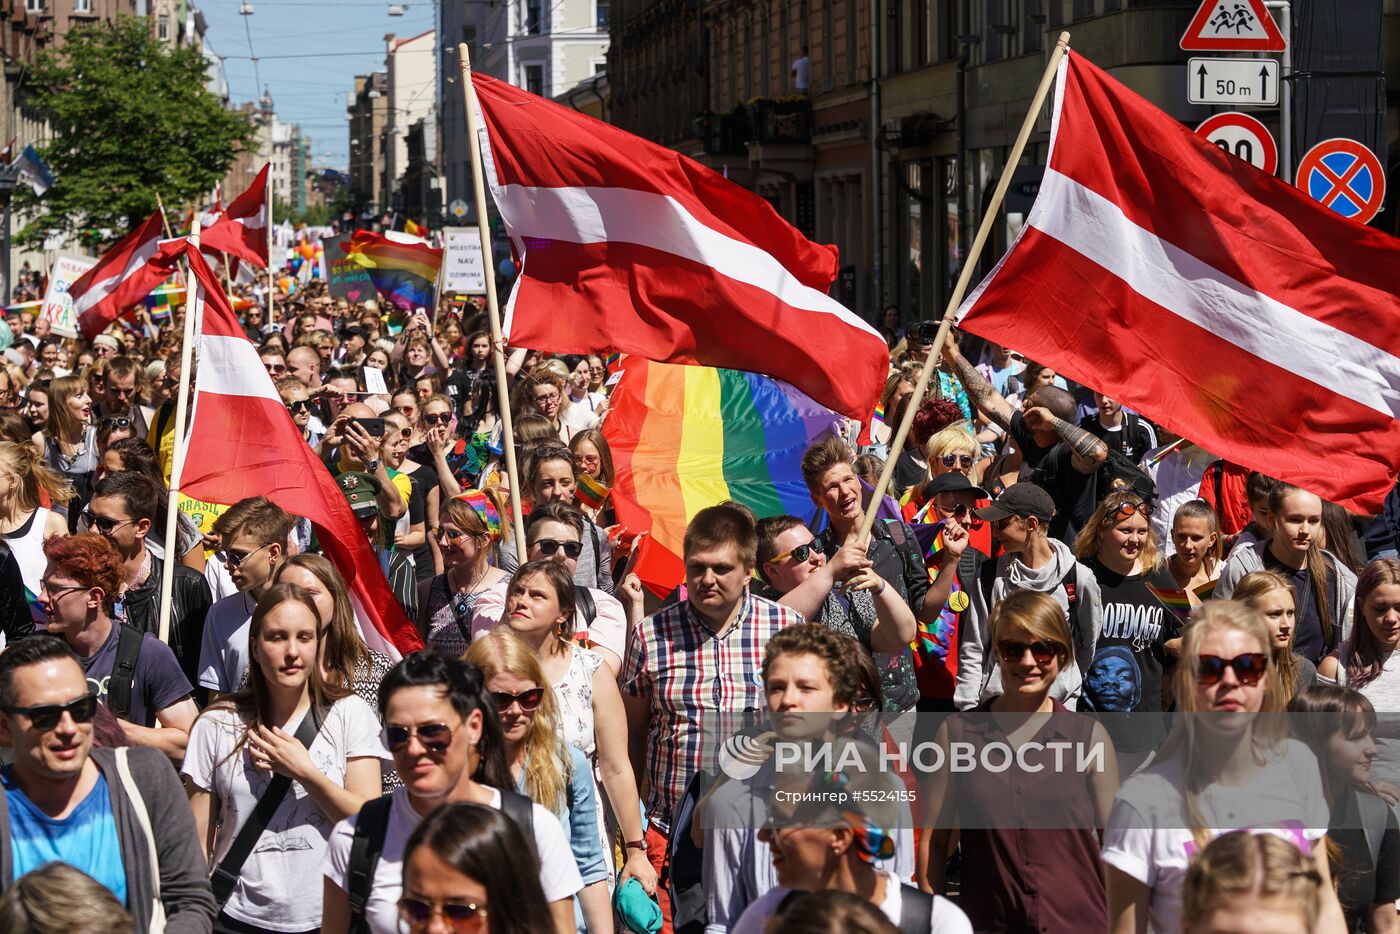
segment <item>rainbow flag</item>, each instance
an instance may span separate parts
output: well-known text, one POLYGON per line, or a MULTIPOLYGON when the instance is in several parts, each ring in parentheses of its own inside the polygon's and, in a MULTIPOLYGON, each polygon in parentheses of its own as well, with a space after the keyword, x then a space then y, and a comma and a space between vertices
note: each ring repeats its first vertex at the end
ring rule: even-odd
POLYGON ((752 373, 703 367, 663 364, 629 356, 626 371, 612 393, 611 411, 602 429, 613 454, 617 479, 611 493, 619 523, 634 533, 650 532, 640 541, 635 569, 644 584, 660 596, 669 593, 683 578, 683 538, 687 521, 701 509, 727 499, 745 504, 760 517, 782 514, 809 515, 813 507, 800 471, 801 454, 813 443, 838 433, 842 419, 786 383, 752 373))
POLYGON ((1191 606, 1189 598, 1185 590, 1180 588, 1174 588, 1158 587, 1150 581, 1145 581, 1145 588, 1169 610, 1184 620, 1189 616, 1191 606))
POLYGON ((576 498, 583 504, 592 509, 600 509, 608 497, 611 489, 587 473, 580 473, 577 477, 576 498))
POLYGON ((1200 601, 1204 602, 1213 598, 1213 593, 1218 583, 1218 579, 1198 585, 1193 591, 1200 601))
POLYGON ((435 287, 444 252, 415 241, 405 242, 404 235, 391 232, 382 235, 363 230, 356 230, 342 248, 352 262, 366 269, 376 289, 384 299, 401 309, 410 312, 419 307, 430 307, 434 301, 435 287))

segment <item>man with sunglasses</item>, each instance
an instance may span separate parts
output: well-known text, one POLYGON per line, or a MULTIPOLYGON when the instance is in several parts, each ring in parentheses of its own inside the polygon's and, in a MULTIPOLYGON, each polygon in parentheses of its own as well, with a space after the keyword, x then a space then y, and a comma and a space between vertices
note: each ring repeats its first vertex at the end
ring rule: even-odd
POLYGON ((0 742, 14 750, 14 764, 0 771, 0 887, 7 887, 27 872, 57 860, 83 871, 113 892, 133 917, 135 931, 152 930, 153 914, 160 909, 171 934, 211 932, 215 907, 192 814, 176 773, 156 750, 136 748, 118 750, 93 748, 96 707, 78 658, 63 640, 45 634, 20 639, 0 655, 0 742))
POLYGON ((222 546, 213 559, 223 564, 238 592, 215 602, 209 610, 201 641, 198 668, 198 682, 201 687, 219 694, 233 693, 241 685, 249 663, 249 633, 252 614, 258 600, 272 585, 276 572, 289 554, 289 541, 294 525, 294 518, 265 497, 251 497, 235 503, 217 518, 212 528, 222 546))
POLYGON ((293 377, 288 376, 275 380, 275 386, 283 403, 304 439, 320 456, 321 452, 321 443, 324 433, 313 430, 311 425, 315 403, 310 398, 309 392, 303 383, 293 377))
POLYGON ((117 622, 112 616, 121 585, 122 561, 108 540, 92 532, 46 540, 43 552, 48 560, 38 597, 49 634, 61 637, 78 656, 93 694, 110 709, 124 727, 130 745, 157 748, 176 761, 182 760, 190 729, 198 713, 190 685, 169 647, 154 635, 117 622))
POLYGON ((969 709, 985 699, 1003 692, 998 668, 992 663, 988 629, 991 611, 1008 593, 1024 590, 1049 594, 1066 612, 1074 645, 1072 663, 1063 666, 1050 695, 1074 710, 1081 690, 1083 671, 1087 671, 1094 655, 1102 622, 1101 591, 1092 570, 1077 560, 1069 546, 1047 534, 1056 506, 1048 493, 1033 483, 1021 482, 1006 488, 990 505, 975 510, 974 516, 991 523, 1004 553, 997 561, 984 563, 975 580, 963 583, 969 595, 970 613, 960 635, 955 705, 960 709, 969 709))
MULTIPOLYGON (((98 483, 85 514, 90 528, 108 540, 122 559, 122 583, 117 618, 143 632, 156 633, 159 627, 159 596, 166 551, 149 539, 159 512, 161 492, 149 478, 137 472, 125 471, 108 474, 98 483)), ((203 575, 177 562, 174 574, 169 645, 187 679, 196 680, 200 644, 206 616, 212 601, 209 587, 203 575)))
POLYGON ((142 368, 132 357, 116 356, 107 361, 101 379, 94 381, 92 421, 99 422, 104 419, 124 417, 130 419, 134 437, 146 437, 155 411, 140 404, 142 368))

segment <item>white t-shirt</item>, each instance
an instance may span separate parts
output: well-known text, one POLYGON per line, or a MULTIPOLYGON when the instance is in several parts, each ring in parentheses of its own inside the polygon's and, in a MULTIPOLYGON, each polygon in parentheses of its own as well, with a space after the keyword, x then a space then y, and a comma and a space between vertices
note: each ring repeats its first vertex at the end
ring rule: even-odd
MULTIPOLYGON (((1140 770, 1124 782, 1116 797, 1104 834, 1102 861, 1150 887, 1149 930, 1171 934, 1180 931, 1181 893, 1187 866, 1197 847, 1186 816, 1180 756, 1140 770)), ((1201 816, 1212 827, 1211 836, 1235 830, 1277 834, 1308 849, 1327 832, 1329 815, 1317 760, 1307 746, 1294 739, 1286 739, 1249 781, 1238 785, 1211 784, 1196 800, 1201 816)))
MULTIPOLYGON (((375 869, 371 892, 364 911, 373 934, 396 934, 399 930, 396 904, 402 892, 404 848, 409 837, 422 819, 409 802, 406 789, 394 790, 389 822, 381 855, 375 869)), ((574 896, 584 885, 558 817, 536 803, 533 807, 533 828, 536 848, 541 860, 541 881, 547 901, 553 902, 574 896)), ((332 832, 322 865, 323 875, 344 890, 348 890, 349 861, 357 815, 338 822, 332 832)), ((500 808, 501 797, 499 790, 491 789, 493 796, 491 807, 500 808)))
MULTIPOLYGON (((792 890, 780 887, 771 890, 748 907, 732 928, 732 934, 762 934, 781 903, 792 890)), ((961 909, 948 899, 935 895, 930 934, 973 934, 973 929, 968 919, 961 909)), ((900 924, 902 909, 902 897, 901 884, 894 874, 881 871, 885 881, 884 896, 878 907, 890 922, 896 926, 900 924)))
MULTIPOLYGON (((294 782, 240 871, 239 882, 224 909, 231 918, 276 931, 300 932, 320 927, 322 912, 322 888, 307 881, 316 879, 333 824, 298 781, 294 782)), ((212 794, 210 821, 220 826, 211 863, 217 867, 274 775, 254 769, 246 745, 235 755, 231 754, 244 732, 244 724, 233 710, 222 708, 207 711, 193 725, 181 770, 196 786, 212 794)), ((348 759, 367 757, 388 760, 390 755, 380 742, 380 722, 365 701, 353 694, 334 703, 308 751, 318 770, 343 787, 348 759)), ((282 728, 295 734, 300 718, 282 728)))
POLYGON ((803 55, 794 60, 792 67, 794 74, 794 85, 799 91, 808 89, 810 85, 810 67, 811 69, 810 56, 803 55))
POLYGON ((227 693, 235 692, 241 683, 250 661, 249 640, 251 617, 257 601, 249 594, 235 593, 214 603, 208 611, 202 636, 198 668, 198 683, 211 690, 227 693))
POLYGON ((211 600, 216 602, 239 592, 223 562, 214 557, 210 557, 205 564, 204 576, 211 593, 211 600))
MULTIPOLYGON (((594 601, 596 613, 591 626, 586 623, 581 609, 576 609, 574 631, 576 636, 584 633, 589 643, 613 652, 621 661, 625 656, 628 624, 624 608, 616 597, 594 588, 587 588, 594 601)), ((502 623, 509 580, 502 581, 481 591, 472 607, 471 633, 474 640, 483 636, 502 623)))

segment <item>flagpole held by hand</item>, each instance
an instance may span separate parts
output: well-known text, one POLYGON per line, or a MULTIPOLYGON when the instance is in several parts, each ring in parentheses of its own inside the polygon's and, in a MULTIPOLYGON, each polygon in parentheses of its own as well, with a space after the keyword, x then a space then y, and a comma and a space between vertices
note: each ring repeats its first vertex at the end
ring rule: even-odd
POLYGON ((1046 99, 1052 87, 1061 61, 1069 46, 1070 32, 1061 33, 1045 69, 1017 138, 1008 157, 997 185, 985 211, 975 239, 963 263, 958 280, 948 302, 933 344, 920 372, 911 403, 907 406, 890 445, 888 456, 860 526, 857 540, 863 544, 867 542, 915 415, 919 408, 952 326, 954 315, 962 303, 983 249, 998 216, 1007 190, 1046 99))
POLYGON ((501 323, 495 280, 495 267, 492 260, 481 154, 479 146, 478 126, 468 46, 464 43, 458 45, 458 51, 466 117, 468 148, 470 154, 477 220, 485 277, 487 307, 492 339, 492 353, 497 383, 497 395, 502 423, 503 447, 510 486, 511 515, 518 556, 523 562, 526 550, 523 516, 521 506, 522 489, 520 485, 514 442, 501 323))
MULTIPOLYGON (((168 645, 171 622, 173 582, 175 567, 181 557, 178 553, 177 540, 179 509, 179 488, 187 450, 187 423, 189 390, 192 373, 193 349, 196 316, 201 312, 201 304, 198 300, 198 291, 201 287, 187 271, 186 280, 186 307, 181 355, 181 375, 177 391, 174 435, 165 538, 165 553, 161 579, 159 627, 159 638, 168 645)), ((200 213, 195 211, 188 243, 197 252, 199 247, 200 213)))

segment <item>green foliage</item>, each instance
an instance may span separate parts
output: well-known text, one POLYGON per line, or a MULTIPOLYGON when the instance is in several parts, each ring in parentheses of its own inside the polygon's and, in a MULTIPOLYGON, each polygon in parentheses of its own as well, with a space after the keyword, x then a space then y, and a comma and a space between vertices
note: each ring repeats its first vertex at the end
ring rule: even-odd
POLYGON ((177 205, 203 203, 253 133, 252 124, 242 115, 224 108, 218 98, 207 90, 207 62, 199 51, 188 47, 172 49, 152 38, 149 21, 123 15, 115 21, 74 26, 60 50, 43 53, 27 78, 32 103, 49 117, 52 140, 38 149, 57 180, 40 200, 23 184, 15 191, 18 204, 39 214, 22 232, 21 239, 37 239, 44 231, 110 227, 117 238, 155 210, 157 191, 172 214, 177 205))

